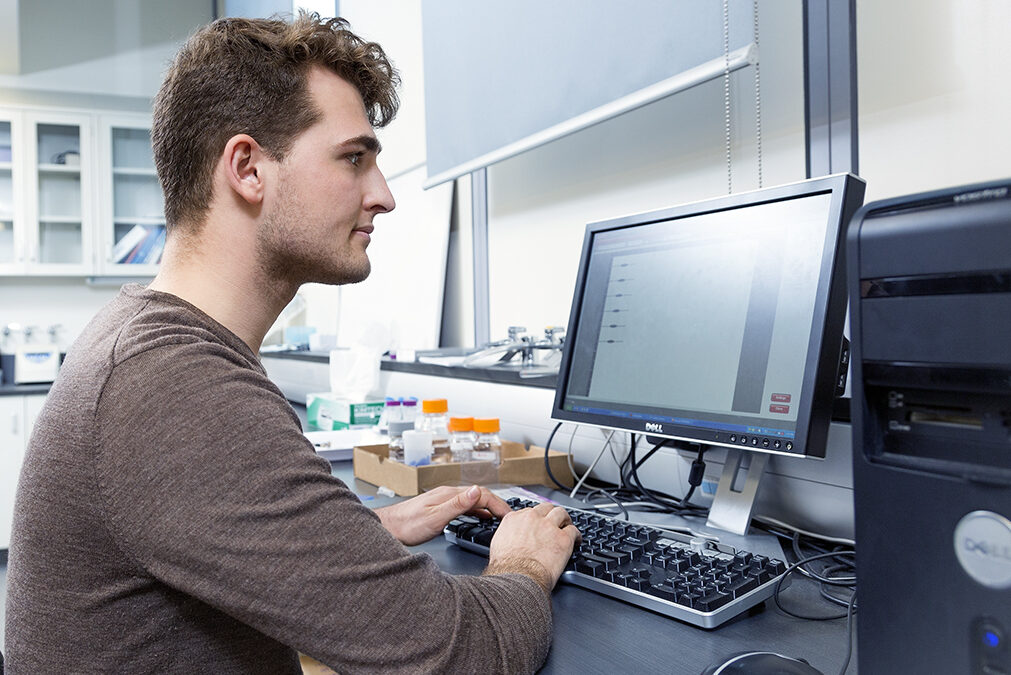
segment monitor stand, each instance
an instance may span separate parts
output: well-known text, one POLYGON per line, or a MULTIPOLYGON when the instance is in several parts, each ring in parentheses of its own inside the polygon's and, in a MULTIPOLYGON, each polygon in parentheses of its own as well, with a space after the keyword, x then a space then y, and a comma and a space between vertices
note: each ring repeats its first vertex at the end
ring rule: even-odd
POLYGON ((742 488, 738 490, 735 486, 745 451, 733 448, 728 448, 725 462, 714 500, 710 509, 707 526, 744 536, 748 531, 760 480, 770 456, 763 452, 750 453, 750 461, 742 488))

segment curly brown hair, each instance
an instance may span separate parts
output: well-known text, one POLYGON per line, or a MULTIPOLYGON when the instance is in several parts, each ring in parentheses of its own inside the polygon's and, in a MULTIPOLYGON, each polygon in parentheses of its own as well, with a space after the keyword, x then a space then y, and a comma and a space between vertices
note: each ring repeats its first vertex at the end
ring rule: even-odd
POLYGON ((322 116, 308 93, 308 75, 313 66, 326 67, 355 86, 361 95, 372 126, 383 127, 395 117, 399 102, 396 90, 400 78, 381 47, 352 33, 343 18, 323 20, 316 14, 302 13, 294 20, 225 18, 215 21, 196 32, 178 52, 155 99, 152 138, 155 163, 164 194, 166 223, 170 232, 179 222, 199 227, 212 200, 212 171, 228 139, 237 134, 250 134, 273 159, 280 161, 290 149, 296 137, 322 116))

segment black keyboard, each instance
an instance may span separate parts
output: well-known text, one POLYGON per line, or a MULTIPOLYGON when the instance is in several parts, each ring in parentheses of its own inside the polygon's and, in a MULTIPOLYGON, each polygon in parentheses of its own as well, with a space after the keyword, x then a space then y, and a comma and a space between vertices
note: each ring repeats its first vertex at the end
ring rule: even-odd
MULTIPOLYGON (((780 560, 750 553, 708 540, 625 521, 578 509, 566 508, 573 522, 582 534, 582 544, 573 554, 561 578, 562 582, 580 586, 703 628, 713 628, 763 602, 773 594, 776 583, 786 570, 786 565, 780 560)), ((462 515, 449 523, 443 531, 447 540, 461 547, 487 556, 491 540, 499 523, 498 519, 485 520, 462 515)), ((507 501, 514 510, 536 506, 537 502, 512 497, 507 501)))

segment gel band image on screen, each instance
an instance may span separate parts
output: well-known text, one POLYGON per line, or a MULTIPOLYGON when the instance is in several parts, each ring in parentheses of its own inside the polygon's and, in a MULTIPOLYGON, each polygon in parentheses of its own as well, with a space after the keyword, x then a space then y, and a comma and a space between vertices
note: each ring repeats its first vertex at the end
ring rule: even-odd
POLYGON ((814 398, 827 399, 831 408, 845 313, 845 291, 837 253, 843 224, 859 205, 863 184, 851 176, 836 176, 588 225, 555 408, 555 417, 664 436, 783 452, 806 452, 814 398))

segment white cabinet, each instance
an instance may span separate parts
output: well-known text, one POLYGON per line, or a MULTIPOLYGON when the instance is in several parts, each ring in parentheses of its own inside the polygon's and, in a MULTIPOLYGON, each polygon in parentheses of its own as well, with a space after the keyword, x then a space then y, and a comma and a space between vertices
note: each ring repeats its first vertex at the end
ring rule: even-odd
POLYGON ((138 114, 116 114, 96 112, 9 108, 0 110, 0 275, 37 276, 76 276, 105 275, 154 276, 164 242, 164 209, 150 145, 150 116, 138 114))
POLYGON ((14 110, 0 108, 0 274, 15 274, 24 273, 26 261, 25 251, 25 219, 23 174, 27 163, 25 157, 25 144, 22 137, 23 125, 21 114, 14 110))
POLYGON ((17 483, 19 477, 30 432, 45 399, 45 395, 9 396, 0 396, 0 549, 9 548, 17 483))
POLYGON ((95 249, 93 229, 95 188, 94 184, 95 146, 92 137, 92 121, 90 115, 52 112, 30 112, 25 115, 27 142, 27 162, 32 171, 27 177, 26 222, 26 241, 27 273, 35 275, 85 275, 94 271, 95 249))
POLYGON ((103 179, 100 216, 100 273, 107 275, 154 275, 164 247, 165 235, 164 204, 161 190, 154 165, 150 134, 151 119, 134 116, 105 116, 99 119, 100 173, 103 179))

